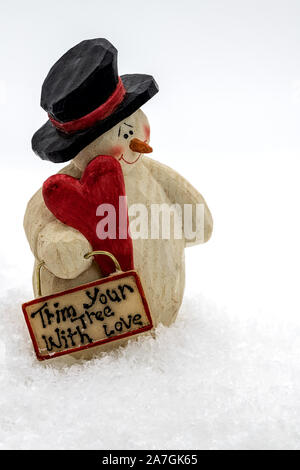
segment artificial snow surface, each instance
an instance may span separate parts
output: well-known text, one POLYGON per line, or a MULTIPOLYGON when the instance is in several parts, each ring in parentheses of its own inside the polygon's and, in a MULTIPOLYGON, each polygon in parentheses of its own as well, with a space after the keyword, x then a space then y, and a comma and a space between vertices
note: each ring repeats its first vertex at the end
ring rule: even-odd
MULTIPOLYGON (((127 348, 84 362, 72 361, 66 366, 66 357, 42 363, 36 360, 19 304, 24 300, 24 292, 10 291, 9 296, 1 302, 4 307, 0 331, 5 346, 1 356, 1 387, 0 440, 2 449, 157 449, 254 449, 299 448, 300 436, 300 367, 298 359, 300 350, 300 326, 285 328, 283 323, 273 322, 257 323, 257 319, 248 320, 233 318, 199 296, 193 299, 186 298, 177 321, 171 328, 159 327, 156 340, 150 337, 129 344, 127 348)), ((27 293, 26 299, 32 297, 27 293)))

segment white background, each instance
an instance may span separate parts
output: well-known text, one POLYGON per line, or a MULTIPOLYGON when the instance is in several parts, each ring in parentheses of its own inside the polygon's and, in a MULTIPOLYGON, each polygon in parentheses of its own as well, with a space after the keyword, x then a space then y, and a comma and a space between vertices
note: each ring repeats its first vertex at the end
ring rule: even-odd
MULTIPOLYGON (((141 441, 126 439, 134 429, 114 440, 120 447, 133 446, 227 448, 291 448, 300 447, 299 358, 300 309, 299 292, 299 204, 300 31, 300 3, 295 0, 209 1, 73 0, 29 1, 1 1, 0 36, 1 234, 1 287, 16 325, 23 321, 12 289, 19 289, 21 300, 29 300, 31 284, 32 256, 23 232, 22 219, 27 201, 48 176, 58 171, 61 166, 44 162, 32 153, 30 144, 31 136, 46 120, 46 114, 39 106, 41 85, 50 67, 68 49, 83 39, 106 36, 119 50, 119 73, 152 73, 160 87, 160 92, 143 107, 151 124, 152 157, 174 168, 187 178, 205 197, 214 217, 214 235, 208 244, 186 250, 187 269, 186 298, 181 320, 188 324, 190 307, 199 322, 200 343, 190 353, 196 362, 201 355, 201 367, 197 370, 198 378, 190 376, 191 399, 205 401, 205 412, 200 404, 194 425, 188 410, 178 418, 176 440, 168 440, 161 427, 141 441), (220 402, 230 406, 224 416, 215 405, 220 402), (231 372, 242 379, 232 382, 231 372), (215 421, 211 431, 208 438, 207 426, 215 421), (203 391, 209 382, 211 389, 211 401, 208 390, 203 391), (245 365, 248 386, 243 377, 245 365), (196 382, 199 390, 191 390, 196 382), (206 355, 209 348, 210 364, 206 355), (227 339, 223 346, 223 333, 227 339)), ((47 443, 41 434, 30 434, 29 415, 20 404, 18 417, 24 413, 23 426, 15 428, 14 414, 8 415, 3 441, 6 447, 44 447, 47 443)), ((32 390, 24 385, 24 377, 15 376, 7 353, 8 343, 2 349, 7 372, 3 379, 8 385, 5 401, 6 410, 16 382, 21 381, 29 398, 32 390)), ((38 386, 43 378, 33 359, 28 373, 38 386)), ((168 362, 176 337, 164 330, 162 338, 171 344, 164 360, 168 362)), ((113 438, 103 441, 91 440, 94 447, 113 446, 113 438)), ((25 353, 19 343, 17 357, 21 365, 25 354, 31 355, 30 346, 25 353)), ((53 446, 73 446, 59 439, 53 431, 53 446)), ((158 399, 155 405, 160 413, 169 408, 158 399)), ((151 420, 150 415, 142 414, 141 421, 151 420)), ((174 410, 181 405, 179 395, 174 410)), ((13 341, 4 334, 2 340, 13 341)), ((189 355, 181 357, 189 363, 189 355)), ((3 320, 8 311, 3 308, 3 320)), ((55 403, 49 413, 55 413, 55 403)), ((186 335, 186 349, 190 339, 186 335)), ((74 441, 79 448, 82 441, 74 441)))

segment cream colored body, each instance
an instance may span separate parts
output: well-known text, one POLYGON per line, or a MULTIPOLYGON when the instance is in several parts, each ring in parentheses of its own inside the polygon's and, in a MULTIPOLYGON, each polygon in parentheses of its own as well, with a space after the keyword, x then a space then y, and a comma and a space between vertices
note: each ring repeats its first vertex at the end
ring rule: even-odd
MULTIPOLYGON (((141 278, 155 325, 161 322, 166 325, 170 325, 176 318, 182 301, 185 281, 184 247, 209 240, 212 230, 212 217, 201 194, 182 177, 170 168, 152 159, 143 156, 135 163, 131 165, 122 162, 123 171, 128 201, 128 207, 135 203, 145 204, 149 210, 151 204, 191 204, 195 205, 203 203, 205 207, 204 220, 204 240, 201 232, 197 233, 194 239, 187 242, 184 237, 180 239, 133 239, 134 257, 135 267, 141 278)), ((87 240, 77 231, 59 222, 46 207, 40 189, 28 203, 24 221, 24 227, 32 251, 37 261, 45 260, 47 269, 42 269, 41 273, 42 295, 52 294, 94 280, 102 276, 100 270, 92 259, 86 260, 82 256, 93 249, 87 240)), ((103 154, 106 149, 100 148, 94 143, 83 152, 84 157, 77 157, 60 172, 79 178, 86 164, 96 155, 103 154)), ((37 297, 37 285, 34 277, 34 292, 37 297)), ((139 110, 134 116, 138 113, 143 113, 139 110)))

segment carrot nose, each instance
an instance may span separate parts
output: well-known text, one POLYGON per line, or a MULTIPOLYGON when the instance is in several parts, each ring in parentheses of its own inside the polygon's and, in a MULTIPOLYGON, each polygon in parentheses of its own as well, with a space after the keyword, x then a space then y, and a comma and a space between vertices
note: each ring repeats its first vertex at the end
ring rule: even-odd
POLYGON ((153 151, 152 147, 147 144, 147 143, 140 140, 136 138, 133 138, 130 142, 129 147, 132 151, 140 153, 150 153, 153 151))

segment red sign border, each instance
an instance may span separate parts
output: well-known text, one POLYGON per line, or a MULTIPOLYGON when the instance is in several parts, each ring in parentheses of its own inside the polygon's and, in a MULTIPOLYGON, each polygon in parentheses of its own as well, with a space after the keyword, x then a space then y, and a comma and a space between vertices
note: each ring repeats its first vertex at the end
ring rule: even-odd
POLYGON ((22 308, 25 319, 35 351, 38 360, 42 361, 87 349, 104 344, 132 336, 136 334, 151 330, 153 327, 153 323, 150 311, 140 279, 136 271, 132 270, 107 277, 60 292, 53 294, 37 298, 31 301, 22 304, 22 308), (91 344, 89 344, 59 352, 45 355, 41 355, 38 346, 28 315, 26 308, 30 306, 50 299, 59 297, 66 294, 76 292, 82 289, 99 285, 104 284, 110 281, 121 279, 132 275, 135 279, 149 323, 147 326, 110 338, 97 341, 91 344))

